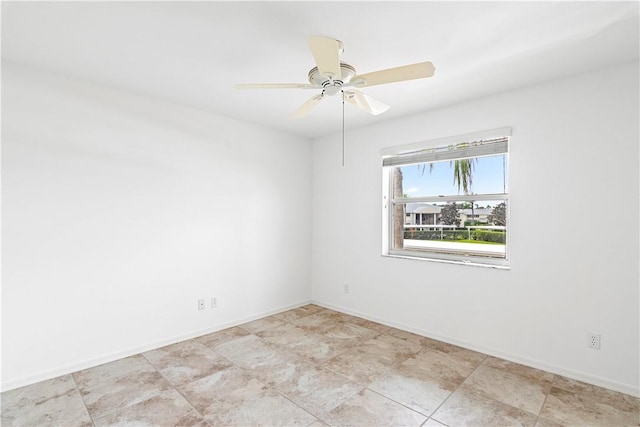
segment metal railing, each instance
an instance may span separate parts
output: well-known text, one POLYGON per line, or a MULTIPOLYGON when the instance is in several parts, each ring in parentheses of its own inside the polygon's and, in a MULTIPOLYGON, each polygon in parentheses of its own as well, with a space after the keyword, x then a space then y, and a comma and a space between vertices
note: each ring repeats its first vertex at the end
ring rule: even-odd
POLYGON ((468 226, 460 227, 453 225, 435 224, 408 225, 404 224, 405 235, 405 239, 408 231, 410 235, 416 235, 416 232, 421 232, 422 236, 429 232, 434 232, 434 234, 426 234, 432 238, 422 239, 423 240, 436 240, 439 234, 439 240, 444 240, 446 238, 450 240, 455 240, 457 235, 466 231, 466 236, 468 240, 472 240, 472 230, 481 229, 479 230, 498 231, 506 232, 506 226, 468 226))

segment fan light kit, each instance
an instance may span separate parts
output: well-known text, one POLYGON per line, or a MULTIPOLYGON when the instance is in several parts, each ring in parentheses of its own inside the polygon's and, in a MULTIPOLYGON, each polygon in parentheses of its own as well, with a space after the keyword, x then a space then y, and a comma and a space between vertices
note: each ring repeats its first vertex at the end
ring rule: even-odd
POLYGON ((313 36, 308 38, 308 44, 316 64, 308 73, 308 83, 236 84, 237 89, 321 89, 321 93, 313 96, 291 114, 291 118, 299 118, 305 116, 325 97, 342 93, 344 100, 374 115, 380 114, 389 109, 387 105, 353 88, 359 88, 429 77, 433 76, 435 69, 431 62, 422 62, 358 75, 354 67, 346 63, 340 61, 339 57, 344 51, 343 43, 336 39, 318 36, 313 36))

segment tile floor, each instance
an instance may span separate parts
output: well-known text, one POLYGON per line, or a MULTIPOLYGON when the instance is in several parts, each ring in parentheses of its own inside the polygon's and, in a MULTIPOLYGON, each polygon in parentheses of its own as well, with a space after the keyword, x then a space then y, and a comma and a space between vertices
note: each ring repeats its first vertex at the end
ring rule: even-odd
POLYGON ((312 305, 302 307, 211 334, 1 394, 2 425, 45 426, 166 425, 203 426, 334 426, 456 426, 460 425, 489 426, 523 425, 528 426, 639 426, 640 399, 583 383, 312 305))

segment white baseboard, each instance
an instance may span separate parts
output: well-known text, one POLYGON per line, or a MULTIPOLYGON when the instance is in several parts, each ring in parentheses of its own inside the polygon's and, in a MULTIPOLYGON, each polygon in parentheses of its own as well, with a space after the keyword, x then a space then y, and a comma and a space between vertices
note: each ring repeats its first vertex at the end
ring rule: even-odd
POLYGON ((322 307, 362 318, 433 339, 462 347, 506 360, 559 375, 626 394, 636 397, 640 397, 640 389, 633 385, 621 383, 613 381, 580 371, 565 368, 553 365, 540 361, 516 355, 504 353, 493 349, 475 345, 446 337, 440 336, 429 331, 409 326, 401 323, 380 318, 339 306, 316 301, 312 301, 312 303, 322 307))
POLYGON ((1 389, 2 392, 14 389, 75 372, 155 349, 232 327, 299 307, 311 303, 311 301, 305 301, 303 302, 289 305, 232 321, 215 325, 213 326, 157 341, 119 351, 114 352, 107 355, 77 362, 10 381, 2 382, 1 389))

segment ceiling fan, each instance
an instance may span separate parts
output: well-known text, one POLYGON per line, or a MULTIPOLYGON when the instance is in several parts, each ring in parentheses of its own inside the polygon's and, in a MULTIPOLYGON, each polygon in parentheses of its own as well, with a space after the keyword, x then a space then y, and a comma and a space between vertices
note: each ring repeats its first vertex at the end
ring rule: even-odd
POLYGON ((309 83, 236 84, 235 89, 321 89, 321 93, 314 95, 295 111, 291 114, 290 118, 299 118, 305 116, 321 101, 328 96, 333 96, 341 92, 344 100, 374 115, 380 114, 389 109, 387 105, 355 89, 365 87, 429 77, 433 76, 435 69, 431 62, 423 62, 357 75, 355 67, 340 61, 339 57, 344 51, 343 43, 336 39, 319 36, 308 37, 308 44, 316 64, 308 73, 309 83))

